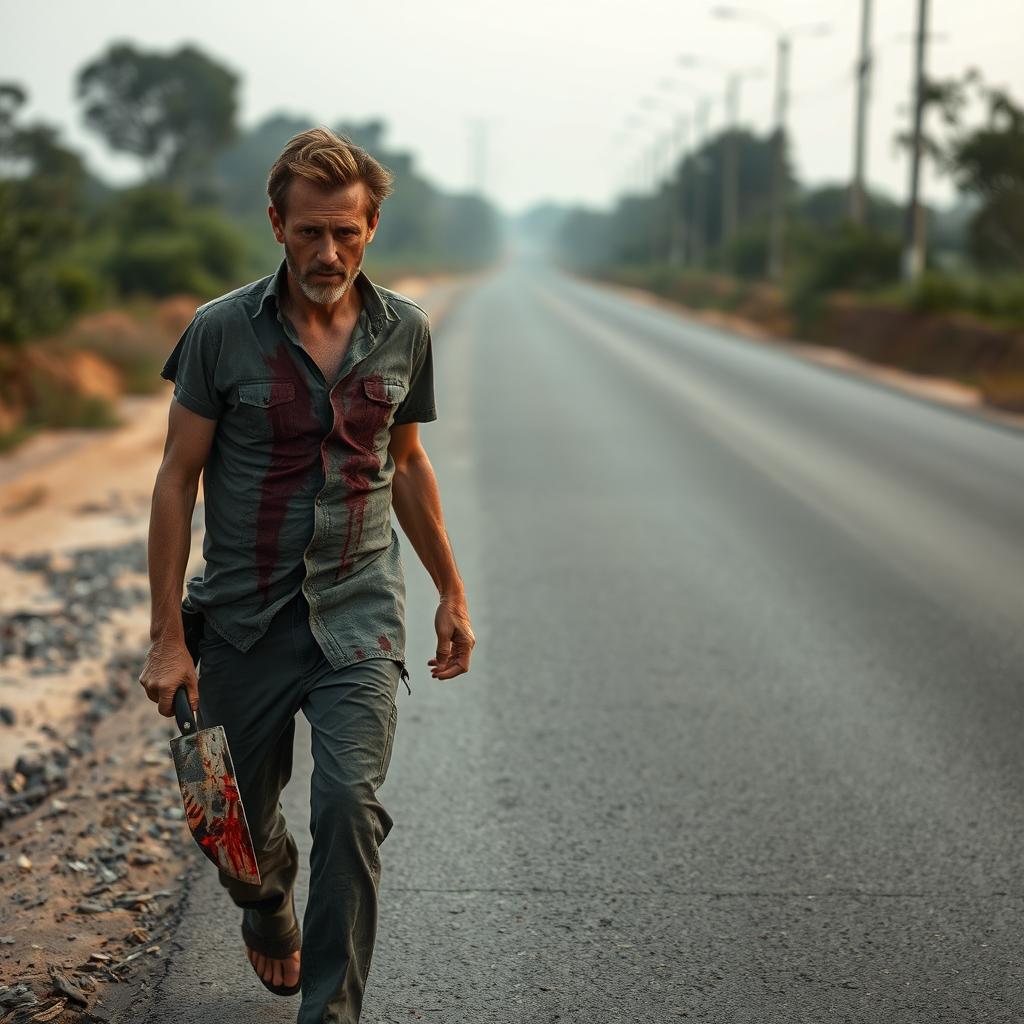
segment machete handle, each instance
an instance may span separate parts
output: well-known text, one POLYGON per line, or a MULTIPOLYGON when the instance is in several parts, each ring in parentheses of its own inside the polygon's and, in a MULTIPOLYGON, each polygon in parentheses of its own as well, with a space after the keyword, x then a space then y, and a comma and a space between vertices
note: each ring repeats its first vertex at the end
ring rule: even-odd
POLYGON ((182 686, 175 691, 173 703, 174 715, 179 729, 182 735, 194 735, 198 729, 197 723, 188 698, 186 688, 182 686))

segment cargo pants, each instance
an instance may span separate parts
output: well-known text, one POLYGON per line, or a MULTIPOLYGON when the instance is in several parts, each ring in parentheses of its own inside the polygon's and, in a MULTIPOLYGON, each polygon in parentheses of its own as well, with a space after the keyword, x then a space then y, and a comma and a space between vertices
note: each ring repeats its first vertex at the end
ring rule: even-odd
POLYGON ((301 590, 273 619, 267 631, 247 653, 240 652, 204 622, 198 641, 201 727, 224 726, 262 879, 258 887, 220 873, 220 880, 242 912, 242 933, 251 947, 278 958, 301 947, 301 999, 298 1024, 354 1024, 358 1022, 376 934, 380 870, 379 847, 393 823, 376 794, 388 771, 397 718, 396 695, 400 678, 407 678, 403 663, 375 657, 335 671, 325 658, 310 629, 308 605, 301 590), (310 883, 301 930, 293 906, 299 853, 282 814, 279 795, 291 776, 295 715, 301 710, 311 726, 312 744, 310 883))

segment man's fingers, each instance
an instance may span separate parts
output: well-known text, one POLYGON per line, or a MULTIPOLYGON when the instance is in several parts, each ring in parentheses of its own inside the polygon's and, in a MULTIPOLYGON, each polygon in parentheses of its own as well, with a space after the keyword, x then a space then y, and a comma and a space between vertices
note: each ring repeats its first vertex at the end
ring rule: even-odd
POLYGON ((186 689, 189 701, 193 714, 198 713, 199 703, 199 694, 197 677, 193 671, 186 682, 186 689))
POLYGON ((185 688, 193 714, 197 710, 199 701, 197 680, 195 674, 191 673, 190 675, 179 680, 170 686, 161 686, 157 711, 164 717, 173 717, 174 713, 173 708, 174 697, 178 689, 185 688))
POLYGON ((165 688, 161 689, 158 703, 158 710, 159 714, 165 717, 173 717, 173 700, 177 687, 173 689, 165 688))
POLYGON ((442 662, 438 660, 433 661, 434 669, 432 674, 438 679, 448 679, 469 671, 472 646, 467 638, 457 637, 452 644, 449 656, 442 662))

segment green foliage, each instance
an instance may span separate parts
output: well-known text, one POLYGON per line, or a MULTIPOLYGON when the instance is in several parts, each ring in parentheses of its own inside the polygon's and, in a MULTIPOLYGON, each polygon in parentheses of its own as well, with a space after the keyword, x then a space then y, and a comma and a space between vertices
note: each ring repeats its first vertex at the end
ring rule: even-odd
POLYGON ((897 236, 846 224, 839 231, 805 238, 800 248, 800 263, 790 291, 789 308, 801 329, 820 311, 823 299, 831 292, 842 290, 878 290, 899 280, 901 265, 901 245, 897 236))
POLYGON ((925 140, 925 149, 935 160, 939 168, 951 176, 961 191, 977 200, 979 205, 969 225, 968 240, 971 255, 977 267, 989 270, 1024 270, 1024 110, 1003 90, 986 86, 977 70, 970 70, 964 77, 930 82, 926 94, 926 102, 939 110, 945 137, 931 136, 925 140), (987 107, 986 121, 978 126, 966 126, 963 120, 973 92, 987 107))
MULTIPOLYGON (((797 217, 820 228, 831 230, 850 219, 850 188, 846 185, 830 184, 805 191, 796 201, 794 212, 797 217)), ((865 207, 865 224, 869 228, 899 237, 903 228, 905 213, 902 205, 877 192, 867 191, 865 207)))
POLYGON ((138 50, 129 43, 117 43, 78 72, 77 93, 83 105, 85 122, 115 150, 139 156, 150 178, 181 185, 192 183, 208 165, 212 156, 235 136, 238 79, 235 74, 190 45, 168 54, 138 50))
MULTIPOLYGON (((758 137, 743 129, 716 135, 678 165, 656 195, 625 194, 609 213, 576 209, 569 212, 561 226, 555 247, 564 262, 580 269, 620 266, 626 264, 685 263, 689 265, 728 264, 733 255, 721 254, 709 262, 708 255, 723 245, 723 213, 727 163, 735 156, 738 187, 738 224, 747 225, 763 220, 769 204, 774 156, 774 137, 758 137)), ((746 265, 752 254, 735 255, 746 265)), ((792 178, 785 159, 787 179, 792 178)))
POLYGON ((721 267, 746 280, 758 279, 766 276, 769 256, 769 237, 767 225, 763 222, 740 229, 734 239, 724 247, 720 257, 721 267))
POLYGON ((182 293, 208 297, 234 286, 241 276, 245 263, 245 242, 239 231, 218 214, 209 210, 195 210, 186 205, 178 193, 155 184, 121 192, 108 206, 100 219, 110 233, 105 268, 119 294, 161 297, 182 293))
POLYGON ((87 270, 78 272, 68 264, 67 251, 82 235, 83 194, 87 176, 79 156, 61 145, 56 131, 44 124, 21 124, 18 115, 28 95, 12 82, 0 85, 0 342, 17 341, 36 333, 54 330, 95 298, 97 289, 87 270))
POLYGON ((948 313, 958 311, 968 311, 1018 328, 1024 320, 1024 279, 1014 273, 997 276, 950 275, 935 272, 926 274, 912 287, 903 291, 900 296, 912 309, 924 313, 948 313))

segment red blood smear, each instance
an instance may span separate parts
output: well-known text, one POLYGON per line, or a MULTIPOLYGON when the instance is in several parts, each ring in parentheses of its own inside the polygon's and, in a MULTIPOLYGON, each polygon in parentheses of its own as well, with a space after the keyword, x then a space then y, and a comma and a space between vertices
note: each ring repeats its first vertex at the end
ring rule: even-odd
POLYGON ((392 645, 389 639, 385 635, 381 635, 377 639, 382 650, 388 652, 392 652, 392 645))
POLYGON ((360 659, 364 658, 365 655, 363 649, 355 649, 355 656, 360 659))
POLYGON ((225 816, 213 818, 206 826, 203 834, 197 834, 196 838, 203 847, 210 851, 218 862, 222 863, 221 852, 236 874, 256 876, 258 872, 249 836, 241 817, 240 803, 237 797, 237 790, 233 784, 226 788, 227 798, 225 816))
POLYGON ((306 483, 319 458, 323 428, 316 414, 312 395, 300 369, 283 343, 279 344, 274 356, 264 356, 264 361, 276 380, 272 390, 273 400, 294 389, 294 399, 269 406, 266 411, 273 433, 270 464, 262 482, 256 525, 256 556, 259 586, 265 607, 269 599, 269 589, 279 553, 279 534, 290 500, 306 483))
POLYGON ((347 515, 344 540, 336 577, 340 579, 350 568, 361 544, 365 514, 374 476, 381 470, 381 461, 375 450, 376 435, 387 425, 391 410, 390 404, 371 401, 365 394, 364 381, 381 388, 383 382, 379 375, 374 374, 363 378, 357 378, 337 387, 332 394, 336 430, 344 446, 351 451, 341 467, 341 477, 348 490, 344 500, 347 515))

